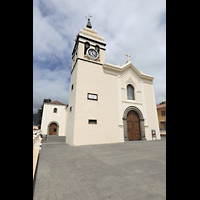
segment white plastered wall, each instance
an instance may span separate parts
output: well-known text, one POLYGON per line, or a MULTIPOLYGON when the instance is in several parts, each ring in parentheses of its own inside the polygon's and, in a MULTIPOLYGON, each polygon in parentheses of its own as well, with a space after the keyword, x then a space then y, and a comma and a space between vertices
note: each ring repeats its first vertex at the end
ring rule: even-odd
POLYGON ((58 136, 65 136, 66 125, 67 111, 66 111, 67 109, 65 105, 60 105, 44 103, 43 114, 42 118, 42 122, 41 126, 42 134, 48 134, 49 129, 48 127, 51 123, 56 122, 59 124, 58 131, 58 136), (54 113, 53 110, 55 108, 57 108, 57 113, 54 113))
POLYGON ((154 91, 153 84, 143 83, 144 87, 145 98, 146 108, 146 112, 148 123, 146 129, 146 139, 148 140, 152 140, 152 135, 151 131, 154 130, 156 130, 156 139, 161 139, 160 137, 160 133, 158 121, 156 106, 155 97, 154 91))

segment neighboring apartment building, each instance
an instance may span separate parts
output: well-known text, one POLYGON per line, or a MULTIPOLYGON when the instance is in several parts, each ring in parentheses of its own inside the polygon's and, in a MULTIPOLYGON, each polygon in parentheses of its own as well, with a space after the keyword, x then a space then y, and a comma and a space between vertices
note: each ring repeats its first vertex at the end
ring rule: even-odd
POLYGON ((166 134, 166 101, 163 102, 159 105, 157 105, 157 112, 159 124, 159 127, 162 135, 162 131, 163 133, 165 132, 166 134))

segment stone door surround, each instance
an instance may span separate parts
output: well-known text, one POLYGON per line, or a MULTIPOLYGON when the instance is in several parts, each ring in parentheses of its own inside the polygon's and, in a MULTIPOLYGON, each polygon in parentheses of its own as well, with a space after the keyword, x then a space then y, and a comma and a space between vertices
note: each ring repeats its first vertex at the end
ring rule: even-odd
POLYGON ((130 106, 126 108, 124 112, 123 116, 122 120, 123 119, 124 135, 124 141, 130 141, 128 140, 127 127, 127 115, 131 110, 136 112, 138 114, 140 123, 140 130, 141 136, 141 140, 146 140, 145 135, 144 120, 142 113, 137 107, 133 106, 130 106))

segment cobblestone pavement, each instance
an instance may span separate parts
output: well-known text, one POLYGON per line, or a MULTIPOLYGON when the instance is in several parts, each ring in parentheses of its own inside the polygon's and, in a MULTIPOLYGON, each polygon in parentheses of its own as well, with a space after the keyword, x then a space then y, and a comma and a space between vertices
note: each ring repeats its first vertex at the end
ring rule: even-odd
POLYGON ((63 143, 43 143, 40 153, 34 193, 34 200, 117 200, 161 200, 166 199, 166 137, 162 137, 162 140, 146 141, 134 141, 122 143, 97 145, 92 145, 73 147, 63 143))

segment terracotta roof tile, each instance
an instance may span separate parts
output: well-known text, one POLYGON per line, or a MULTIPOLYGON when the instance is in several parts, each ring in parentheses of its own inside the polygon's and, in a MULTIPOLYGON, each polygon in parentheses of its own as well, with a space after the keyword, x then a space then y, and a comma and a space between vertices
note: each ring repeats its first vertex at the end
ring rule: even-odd
POLYGON ((56 100, 55 101, 49 102, 44 102, 50 104, 62 105, 69 106, 67 105, 62 103, 56 100))
POLYGON ((166 106, 166 104, 163 104, 155 106, 158 108, 156 109, 165 108, 166 106))

